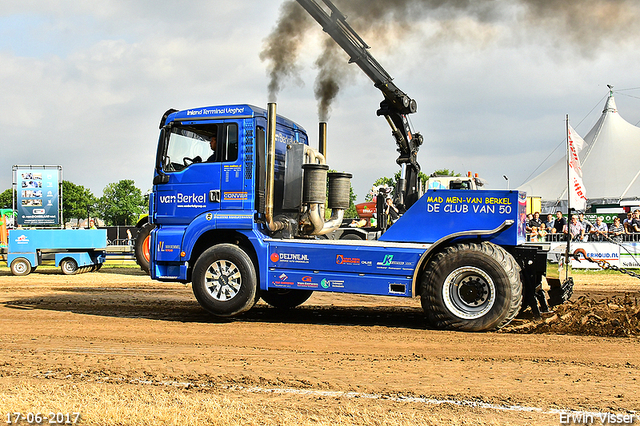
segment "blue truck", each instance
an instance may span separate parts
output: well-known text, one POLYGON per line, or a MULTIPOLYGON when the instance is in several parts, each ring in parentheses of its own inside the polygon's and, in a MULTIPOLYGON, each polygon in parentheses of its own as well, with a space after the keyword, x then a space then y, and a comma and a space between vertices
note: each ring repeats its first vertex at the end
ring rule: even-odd
POLYGON ((398 148, 401 171, 393 202, 402 215, 392 224, 385 218, 385 195, 378 195, 378 227, 354 230, 343 226, 344 211, 349 207, 350 173, 329 171, 326 162, 326 128, 320 123, 319 149, 311 148, 308 133, 302 126, 276 113, 276 105, 271 103, 265 108, 244 104, 223 105, 166 111, 161 120, 149 215, 149 273, 154 280, 190 283, 197 301, 211 314, 222 317, 235 316, 252 308, 260 298, 274 307, 289 308, 302 304, 315 292, 350 293, 402 297, 420 297, 427 318, 434 327, 471 331, 493 330, 505 325, 527 306, 537 313, 568 300, 572 291, 572 280, 549 280, 548 300, 542 286, 547 266, 547 245, 525 243, 526 198, 523 192, 498 190, 430 190, 421 194, 417 154, 423 138, 411 129, 406 115, 417 112, 417 103, 393 84, 392 79, 369 53, 365 44, 331 1, 298 0, 369 77, 384 96, 377 113, 388 121, 398 148))

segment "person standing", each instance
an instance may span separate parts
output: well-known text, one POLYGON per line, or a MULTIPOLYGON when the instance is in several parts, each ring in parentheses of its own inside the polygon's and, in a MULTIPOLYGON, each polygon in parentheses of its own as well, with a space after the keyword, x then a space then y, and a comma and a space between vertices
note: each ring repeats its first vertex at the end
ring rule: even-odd
MULTIPOLYGON (((552 233, 560 233, 560 234, 566 231, 567 226, 566 220, 563 216, 562 212, 557 210, 556 214, 556 218, 554 221, 553 230, 552 228, 552 233)), ((577 216, 576 219, 577 221, 577 216)))
POLYGON ((609 228, 608 232, 609 234, 609 238, 615 242, 620 243, 623 241, 623 236, 626 232, 624 227, 621 223, 619 217, 615 217, 613 224, 609 228))
POLYGON ((575 215, 571 215, 571 223, 569 226, 569 232, 571 241, 583 241, 585 235, 584 232, 584 228, 580 222, 578 221, 578 217, 575 215))

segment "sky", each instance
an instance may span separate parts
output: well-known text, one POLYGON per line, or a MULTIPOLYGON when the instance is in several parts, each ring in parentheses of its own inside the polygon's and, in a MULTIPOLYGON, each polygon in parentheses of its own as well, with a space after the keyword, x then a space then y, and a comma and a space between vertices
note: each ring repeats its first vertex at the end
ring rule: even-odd
MULTIPOLYGON (((144 192, 151 190, 159 121, 165 110, 242 103, 265 107, 275 94, 269 92, 271 62, 262 55, 281 16, 282 0, 191 1, 167 8, 165 4, 147 0, 106 0, 99 3, 73 0, 0 2, 0 192, 11 187, 13 165, 62 165, 64 179, 91 189, 98 198, 107 184, 130 178, 144 192)), ((391 10, 377 10, 371 0, 367 9, 357 9, 361 1, 334 0, 348 14, 348 20, 371 47, 370 52, 394 78, 394 83, 418 102, 418 112, 410 116, 413 128, 425 137, 417 160, 426 174, 444 168, 465 174, 468 170, 487 180, 490 189, 514 188, 543 171, 563 155, 566 114, 575 130, 584 137, 600 116, 611 84, 621 116, 634 125, 640 123, 640 26, 640 7, 630 0, 535 1, 531 0, 386 0, 391 10)), ((370 80, 344 56, 341 86, 328 111, 327 162, 332 169, 350 172, 358 202, 363 201, 373 182, 380 176, 392 176, 397 170, 395 144, 386 120, 375 115, 382 97, 370 80)), ((313 88, 318 69, 316 62, 328 37, 314 21, 299 24, 304 36, 293 57, 295 66, 283 79, 276 95, 279 112, 306 128, 313 146, 317 146, 318 107, 313 88)))

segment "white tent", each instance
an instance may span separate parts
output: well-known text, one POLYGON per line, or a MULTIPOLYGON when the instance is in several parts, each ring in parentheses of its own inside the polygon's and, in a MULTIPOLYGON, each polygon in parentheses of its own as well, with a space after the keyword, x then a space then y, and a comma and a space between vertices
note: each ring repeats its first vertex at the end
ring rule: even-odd
MULTIPOLYGON (((582 167, 583 180, 589 205, 604 204, 617 204, 626 200, 640 200, 640 129, 624 120, 618 113, 612 92, 611 91, 601 117, 584 138, 585 146, 579 155, 582 167)), ((541 197, 544 206, 567 206, 567 163, 565 154, 563 158, 539 175, 517 188, 526 192, 528 196, 541 197)))

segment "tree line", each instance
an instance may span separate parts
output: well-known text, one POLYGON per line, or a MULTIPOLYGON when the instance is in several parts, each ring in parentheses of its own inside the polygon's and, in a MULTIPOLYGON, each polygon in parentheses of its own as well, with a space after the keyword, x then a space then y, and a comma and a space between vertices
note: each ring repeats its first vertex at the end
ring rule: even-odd
MULTIPOLYGON (((103 220, 108 226, 125 225, 134 225, 137 221, 140 214, 148 210, 148 195, 144 195, 140 189, 136 187, 134 181, 125 179, 118 182, 108 184, 103 191, 103 195, 98 198, 88 188, 63 179, 61 184, 62 198, 61 208, 65 222, 71 219, 84 219, 88 217, 97 217, 103 220)), ((8 189, 0 194, 0 208, 12 208, 13 198, 12 190, 8 189)))

